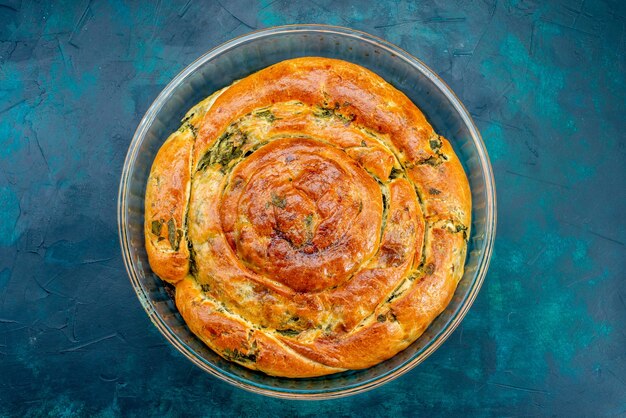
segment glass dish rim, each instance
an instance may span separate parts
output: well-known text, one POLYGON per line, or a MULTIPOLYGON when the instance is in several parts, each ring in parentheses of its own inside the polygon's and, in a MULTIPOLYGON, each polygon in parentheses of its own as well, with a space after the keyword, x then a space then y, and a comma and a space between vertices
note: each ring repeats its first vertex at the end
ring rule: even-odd
POLYGON ((383 39, 365 32, 345 27, 320 24, 296 24, 269 27, 238 36, 206 52, 187 66, 173 78, 152 103, 141 120, 133 136, 124 162, 118 194, 118 231, 125 267, 138 299, 152 322, 166 339, 180 352, 197 366, 214 376, 233 385, 251 392, 279 398, 312 400, 317 399, 331 399, 356 394, 375 388, 400 376, 412 369, 432 354, 452 333, 459 325, 473 303, 484 281, 490 261, 496 232, 496 191, 492 167, 481 136, 468 111, 450 88, 436 73, 420 60, 401 48, 383 39), (484 250, 480 256, 470 289, 445 328, 439 331, 414 357, 402 364, 364 382, 346 385, 338 389, 289 389, 260 384, 217 368, 210 362, 200 356, 174 333, 154 309, 135 271, 130 252, 130 243, 125 229, 128 204, 126 196, 138 151, 148 129, 165 103, 185 79, 205 63, 217 56, 244 43, 279 34, 304 32, 334 34, 363 40, 389 52, 402 59, 433 82, 435 86, 452 104, 471 134, 471 139, 476 149, 485 183, 486 194, 485 211, 486 215, 485 226, 484 250))

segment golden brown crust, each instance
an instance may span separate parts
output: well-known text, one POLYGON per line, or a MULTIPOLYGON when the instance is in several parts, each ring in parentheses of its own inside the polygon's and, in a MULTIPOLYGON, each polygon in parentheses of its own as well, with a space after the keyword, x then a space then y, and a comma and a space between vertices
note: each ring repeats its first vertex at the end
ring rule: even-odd
POLYGON ((277 376, 308 377, 373 366, 412 344, 449 302, 462 275, 471 218, 471 196, 463 168, 447 140, 437 135, 416 106, 404 95, 369 70, 343 61, 308 57, 281 62, 252 75, 219 92, 192 109, 182 128, 165 143, 154 163, 146 195, 146 240, 151 266, 158 275, 176 285, 176 304, 192 332, 219 354, 246 367, 277 376), (166 225, 170 216, 176 229, 181 226, 180 245, 174 245, 152 221, 166 225))
POLYGON ((204 153, 220 132, 233 121, 256 109, 269 106, 275 103, 297 100, 307 105, 337 108, 342 114, 349 115, 354 123, 370 127, 381 134, 390 136, 399 153, 410 162, 427 159, 435 154, 428 146, 428 141, 433 134, 433 130, 417 107, 402 93, 392 87, 376 74, 362 67, 343 61, 333 59, 305 57, 284 61, 253 74, 240 81, 235 87, 229 89, 217 99, 211 112, 206 116, 199 133, 195 154, 196 160, 204 153))
POLYGON ((446 161, 441 158, 431 164, 423 164, 411 165, 407 167, 407 173, 418 189, 423 199, 426 217, 436 219, 445 219, 449 217, 460 224, 469 226, 471 222, 471 193, 461 164, 458 158, 454 153, 448 141, 444 137, 439 137, 442 144, 440 149, 441 155, 445 155, 446 161))
POLYGON ((220 90, 196 105, 187 114, 180 129, 170 135, 158 152, 153 163, 147 184, 145 201, 144 232, 147 253, 151 268, 161 278, 171 283, 179 281, 188 273, 190 256, 187 237, 186 214, 189 197, 191 178, 192 154, 196 133, 196 125, 223 90, 220 90))
POLYGON ((203 293, 193 278, 189 277, 179 283, 176 288, 176 303, 190 329, 206 344, 230 360, 235 361, 255 370, 261 370, 269 374, 290 377, 310 377, 343 371, 344 369, 327 366, 299 355, 291 350, 277 339, 268 334, 255 329, 213 301, 204 297, 203 293))
POLYGON ((190 133, 182 133, 178 131, 171 135, 161 148, 156 156, 147 186, 145 212, 145 233, 147 254, 153 271, 163 279, 173 283, 181 279, 187 274, 189 266, 189 253, 184 225, 184 219, 190 181, 190 160, 193 143, 193 139, 190 133))

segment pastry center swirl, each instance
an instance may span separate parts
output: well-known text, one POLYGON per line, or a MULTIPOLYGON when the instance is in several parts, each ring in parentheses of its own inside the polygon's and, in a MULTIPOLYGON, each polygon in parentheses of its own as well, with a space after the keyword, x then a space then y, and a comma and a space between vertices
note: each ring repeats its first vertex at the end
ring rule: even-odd
POLYGON ((342 150, 318 140, 307 138, 285 138, 276 140, 264 146, 236 166, 222 195, 220 209, 222 228, 230 246, 247 268, 300 292, 317 292, 339 285, 347 279, 366 261, 373 256, 378 246, 383 213, 381 192, 375 180, 360 166, 342 150))

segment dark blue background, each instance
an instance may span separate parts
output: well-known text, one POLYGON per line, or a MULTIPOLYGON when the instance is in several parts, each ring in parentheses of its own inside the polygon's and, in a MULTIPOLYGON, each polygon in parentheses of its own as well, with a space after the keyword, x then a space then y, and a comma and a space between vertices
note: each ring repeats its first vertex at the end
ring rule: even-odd
POLYGON ((626 237, 623 217, 626 212, 625 129, 626 9, 621 1, 426 1, 414 3, 311 0, 297 1, 147 1, 129 4, 118 1, 35 2, 3 0, 0 5, 0 377, 0 414, 21 415, 197 415, 362 415, 613 415, 626 415, 626 237), (422 365, 393 382, 365 394, 339 400, 309 403, 270 399, 238 390, 200 371, 166 343, 147 318, 130 286, 120 255, 116 221, 117 188, 125 154, 137 124, 155 96, 172 77, 206 50, 253 29, 288 23, 327 23, 352 27, 375 34, 409 51, 437 71, 468 107, 484 137, 495 170, 499 210, 498 234, 491 268, 477 300, 464 322, 443 346, 422 365))

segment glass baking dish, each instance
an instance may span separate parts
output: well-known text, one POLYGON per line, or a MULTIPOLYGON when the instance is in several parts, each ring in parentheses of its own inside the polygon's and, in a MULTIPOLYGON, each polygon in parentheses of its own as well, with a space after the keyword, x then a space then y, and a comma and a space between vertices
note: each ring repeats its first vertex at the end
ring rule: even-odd
POLYGON ((475 299, 487 272, 495 234, 496 218, 496 200, 493 174, 487 153, 479 133, 468 112, 447 85, 425 64, 401 49, 372 35, 346 28, 321 25, 295 25, 264 29, 232 40, 208 52, 179 73, 156 98, 141 121, 129 147, 121 178, 118 206, 118 225, 124 261, 132 284, 142 305, 155 325, 167 340, 197 366, 219 378, 244 389, 271 396, 296 399, 325 399, 358 393, 381 385, 408 371, 423 361, 439 347, 460 323, 475 299), (472 194, 472 226, 464 275, 451 302, 417 341, 391 359, 365 370, 350 371, 318 378, 296 379, 272 377, 226 361, 208 348, 190 332, 177 310, 165 284, 151 271, 144 246, 143 228, 145 187, 152 162, 159 148, 171 132, 178 128, 181 119, 189 108, 215 91, 258 70, 280 61, 301 56, 322 56, 346 60, 368 68, 405 93, 422 111, 437 132, 449 139, 468 176, 472 194))

